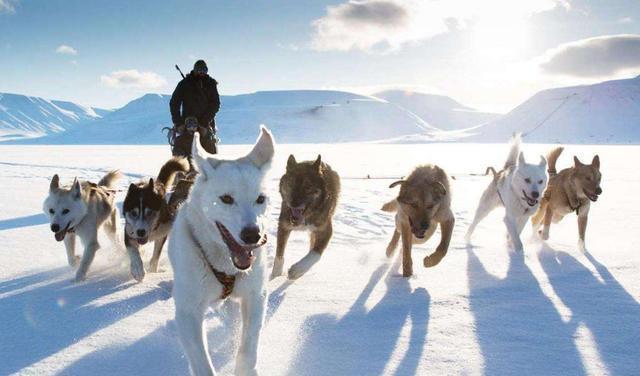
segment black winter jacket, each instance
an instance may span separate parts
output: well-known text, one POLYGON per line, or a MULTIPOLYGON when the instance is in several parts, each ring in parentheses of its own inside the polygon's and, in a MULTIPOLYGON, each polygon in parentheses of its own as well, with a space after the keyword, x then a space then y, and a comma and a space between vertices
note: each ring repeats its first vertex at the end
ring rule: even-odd
POLYGON ((199 124, 205 126, 211 122, 218 111, 220 107, 220 98, 217 89, 217 81, 209 76, 197 77, 191 72, 182 80, 178 84, 172 95, 170 102, 170 109, 173 123, 179 125, 183 124, 186 117, 193 116, 197 117, 199 124))

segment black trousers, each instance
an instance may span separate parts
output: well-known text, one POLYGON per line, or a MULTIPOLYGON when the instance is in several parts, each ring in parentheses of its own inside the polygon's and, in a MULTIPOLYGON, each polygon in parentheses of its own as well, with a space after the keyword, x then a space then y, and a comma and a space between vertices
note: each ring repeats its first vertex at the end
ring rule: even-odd
MULTIPOLYGON (((176 137, 172 149, 173 156, 191 157, 191 152, 193 140, 193 135, 188 132, 184 132, 176 137)), ((216 139, 213 125, 204 127, 198 127, 198 132, 200 136, 200 144, 208 153, 213 154, 217 153, 216 139)))

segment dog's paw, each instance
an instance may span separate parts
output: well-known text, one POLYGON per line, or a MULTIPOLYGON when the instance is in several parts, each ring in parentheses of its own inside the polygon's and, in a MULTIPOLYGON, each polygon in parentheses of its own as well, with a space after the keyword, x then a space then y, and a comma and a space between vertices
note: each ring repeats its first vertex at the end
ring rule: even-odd
POLYGON ((81 282, 85 281, 87 277, 86 276, 86 272, 82 272, 84 273, 77 272, 75 278, 75 282, 81 282))
POLYGON ((436 258, 428 256, 426 256, 423 261, 423 264, 425 268, 429 268, 434 266, 438 264, 440 262, 436 258))
POLYGON ((303 270, 298 264, 294 264, 288 271, 288 279, 295 280, 299 278, 305 274, 307 270, 303 270))
POLYGON ((257 376, 259 375, 257 369, 244 369, 243 367, 237 366, 235 370, 234 374, 238 376, 257 376))
POLYGON ((578 248, 580 252, 586 252, 586 246, 584 240, 580 239, 578 242, 578 248))
POLYGON ((131 274, 136 281, 140 282, 144 279, 145 275, 144 267, 143 266, 141 262, 132 262, 131 265, 131 274))
POLYGON ((320 254, 314 251, 310 251, 308 254, 299 261, 290 267, 288 274, 288 278, 294 280, 299 278, 303 275, 308 272, 313 265, 318 262, 320 258, 320 254))
POLYGON ((386 255, 389 259, 390 258, 394 255, 396 248, 397 247, 392 247, 388 246, 386 250, 386 255))
POLYGON ((149 265, 149 267, 148 271, 152 273, 158 273, 158 262, 151 261, 149 265))
POLYGON ((72 258, 68 258, 68 260, 69 266, 75 269, 79 264, 81 259, 80 256, 77 255, 72 258))
POLYGON ((272 272, 270 278, 272 280, 278 277, 282 276, 283 272, 284 258, 282 257, 275 257, 272 272))

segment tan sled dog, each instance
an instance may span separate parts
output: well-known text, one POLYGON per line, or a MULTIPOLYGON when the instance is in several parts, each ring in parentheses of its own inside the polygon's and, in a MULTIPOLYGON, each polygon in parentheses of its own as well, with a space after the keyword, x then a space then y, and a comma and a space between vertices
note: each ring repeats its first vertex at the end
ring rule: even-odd
POLYGON ((386 252, 388 257, 392 256, 401 237, 402 241, 403 276, 407 277, 413 274, 411 253, 412 245, 425 243, 434 233, 439 223, 441 228, 441 240, 434 253, 424 258, 423 265, 428 268, 437 265, 447 253, 453 231, 455 220, 450 207, 451 203, 451 197, 448 178, 443 169, 433 165, 424 165, 416 168, 407 179, 394 182, 389 187, 401 186, 399 194, 397 198, 387 203, 382 207, 383 211, 396 212, 396 227, 386 252))
POLYGON ((280 191, 282 198, 282 202, 278 225, 276 257, 274 261, 271 278, 282 275, 285 248, 291 231, 307 230, 310 235, 310 249, 306 256, 289 268, 288 279, 297 279, 306 273, 313 265, 319 261, 332 236, 332 220, 340 190, 340 181, 339 176, 329 165, 322 161, 320 155, 313 161, 297 162, 294 156, 290 155, 287 162, 286 172, 280 180, 280 191))
POLYGON ((549 237, 549 229, 552 222, 557 223, 566 215, 572 212, 576 212, 578 221, 579 237, 578 247, 581 251, 585 251, 585 234, 591 202, 597 201, 598 197, 602 192, 600 185, 601 177, 599 155, 593 157, 591 164, 584 164, 574 155, 574 166, 563 170, 558 173, 556 169, 556 162, 563 150, 562 146, 550 151, 548 157, 549 167, 548 171, 550 176, 549 184, 542 198, 540 207, 531 220, 535 231, 539 229, 540 225, 544 225, 539 235, 546 241, 549 237))

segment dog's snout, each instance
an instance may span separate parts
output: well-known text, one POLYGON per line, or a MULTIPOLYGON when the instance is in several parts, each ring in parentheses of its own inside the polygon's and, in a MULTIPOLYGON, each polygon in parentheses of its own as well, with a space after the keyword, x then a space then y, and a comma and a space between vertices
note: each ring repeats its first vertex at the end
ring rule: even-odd
POLYGON ((259 228, 256 226, 248 226, 250 227, 246 227, 241 231, 240 236, 241 240, 246 244, 257 244, 261 237, 259 228))
POLYGON ((146 234, 146 230, 142 229, 138 229, 136 232, 137 236, 140 237, 144 237, 146 234))
POLYGON ((58 232, 60 230, 60 226, 57 224, 52 224, 51 227, 51 231, 54 232, 58 232))
POLYGON ((539 196, 539 192, 537 191, 533 191, 532 190, 531 195, 534 198, 538 198, 539 196))
POLYGON ((596 194, 599 195, 602 193, 602 190, 599 186, 595 191, 596 194))
POLYGON ((424 221, 422 222, 421 223, 421 229, 424 230, 428 230, 430 225, 429 221, 424 221))

